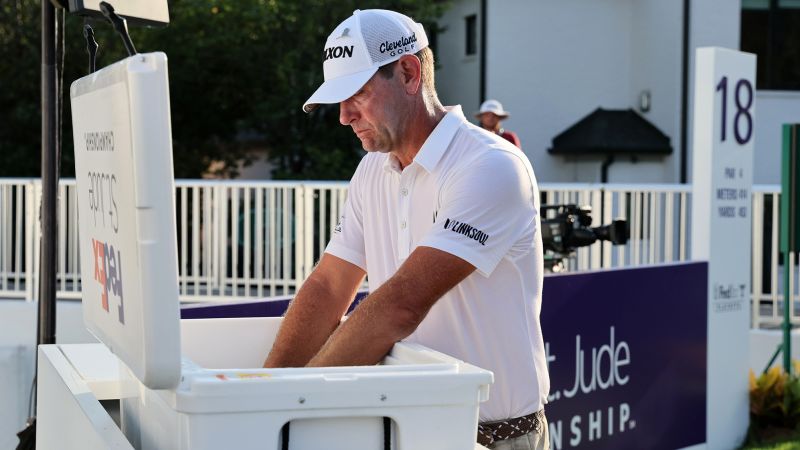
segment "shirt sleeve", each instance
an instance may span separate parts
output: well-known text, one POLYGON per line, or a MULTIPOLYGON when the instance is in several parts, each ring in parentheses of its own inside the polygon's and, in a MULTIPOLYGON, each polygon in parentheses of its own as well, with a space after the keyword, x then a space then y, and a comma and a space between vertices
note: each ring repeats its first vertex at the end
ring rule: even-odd
POLYGON ((325 252, 345 260, 357 266, 366 272, 367 268, 364 241, 362 190, 361 186, 366 158, 365 156, 360 163, 349 184, 347 198, 337 224, 334 228, 325 252))
POLYGON ((517 257, 532 250, 537 221, 536 194, 535 182, 518 155, 499 149, 486 153, 463 169, 449 182, 445 183, 441 191, 440 208, 433 226, 418 245, 432 247, 450 253, 467 261, 485 276, 489 276, 503 257, 517 257))
POLYGON ((517 147, 521 149, 521 143, 517 134, 512 131, 506 131, 508 130, 504 131, 503 136, 505 138, 517 147))

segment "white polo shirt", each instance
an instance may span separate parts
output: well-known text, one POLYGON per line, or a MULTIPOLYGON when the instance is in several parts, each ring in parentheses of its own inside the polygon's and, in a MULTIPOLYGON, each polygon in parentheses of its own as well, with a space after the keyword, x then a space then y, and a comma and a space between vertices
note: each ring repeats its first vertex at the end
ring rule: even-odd
POLYGON ((418 246, 433 247, 460 257, 478 269, 437 301, 415 332, 405 340, 418 343, 494 372, 495 381, 490 390, 490 399, 480 406, 480 421, 491 421, 519 417, 541 410, 549 392, 549 379, 539 318, 541 305, 543 268, 537 183, 529 161, 519 149, 504 139, 469 123, 464 117, 459 105, 451 108, 428 138, 411 164, 402 171, 394 155, 372 151, 363 158, 351 180, 346 207, 325 251, 359 266, 367 272, 370 290, 374 291, 395 273, 406 258, 418 246))

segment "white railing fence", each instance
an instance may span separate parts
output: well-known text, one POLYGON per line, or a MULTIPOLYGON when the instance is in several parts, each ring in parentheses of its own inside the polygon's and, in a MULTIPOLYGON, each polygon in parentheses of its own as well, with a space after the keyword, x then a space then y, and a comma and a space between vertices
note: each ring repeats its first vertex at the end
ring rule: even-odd
MULTIPOLYGON (((752 286, 752 327, 779 327, 783 321, 784 283, 784 259, 779 251, 780 215, 780 185, 758 185, 753 187, 753 224, 752 257, 753 263, 752 286)), ((789 259, 791 294, 789 298, 793 324, 800 324, 800 313, 797 309, 798 301, 798 254, 789 259)))
MULTIPOLYGON (((291 294, 309 274, 321 254, 340 215, 347 193, 347 182, 325 182, 177 180, 175 194, 180 297, 184 301, 223 301, 236 298, 259 297, 291 294)), ((689 259, 691 195, 688 185, 557 184, 544 182, 540 187, 542 205, 572 204, 592 206, 593 227, 621 217, 629 221, 630 240, 626 246, 614 246, 607 242, 581 248, 565 264, 566 271, 631 266, 681 261, 689 259)), ((38 179, 0 179, 0 298, 37 299, 37 274, 40 234, 38 216, 41 188, 38 179)), ((756 186, 753 190, 753 322, 754 327, 776 326, 780 323, 783 298, 781 260, 778 253, 778 186, 756 186)), ((81 277, 78 248, 76 188, 74 180, 62 180, 59 189, 59 204, 57 288, 59 298, 80 298, 81 277)), ((798 262, 790 261, 793 277, 797 279, 798 262)), ((800 324, 800 311, 792 319, 800 324)))
POLYGON ((38 217, 36 213, 39 203, 39 183, 29 179, 0 179, 0 298, 19 297, 30 299, 36 298, 32 288, 36 284, 35 273, 38 266, 39 243, 38 234, 38 217))
POLYGON ((592 206, 593 226, 605 225, 618 218, 627 219, 631 238, 627 245, 614 246, 609 241, 578 249, 575 256, 566 263, 566 270, 581 270, 633 266, 681 261, 686 260, 688 255, 688 235, 689 187, 685 185, 639 185, 561 184, 545 183, 540 186, 543 205, 575 204, 592 206))
POLYGON ((260 297, 291 294, 309 274, 323 249, 346 197, 347 183, 303 182, 285 182, 199 181, 181 180, 176 183, 176 196, 178 247, 181 299, 195 301, 223 300, 235 297, 260 297))

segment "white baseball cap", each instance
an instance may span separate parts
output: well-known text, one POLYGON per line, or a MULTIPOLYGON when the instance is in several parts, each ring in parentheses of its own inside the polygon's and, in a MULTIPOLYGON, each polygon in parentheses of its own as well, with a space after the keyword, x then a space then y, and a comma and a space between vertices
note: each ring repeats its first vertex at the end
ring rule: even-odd
POLYGON ((477 117, 484 113, 489 112, 493 113, 501 118, 506 118, 510 116, 509 112, 504 110, 502 104, 498 101, 493 99, 489 99, 482 103, 479 110, 475 115, 477 117))
POLYGON ((413 54, 428 46, 428 40, 422 25, 402 14, 393 11, 377 9, 357 10, 352 15, 337 26, 327 39, 323 53, 324 82, 303 105, 303 111, 310 112, 320 104, 340 103, 353 95, 383 66, 395 61, 405 54, 413 54))

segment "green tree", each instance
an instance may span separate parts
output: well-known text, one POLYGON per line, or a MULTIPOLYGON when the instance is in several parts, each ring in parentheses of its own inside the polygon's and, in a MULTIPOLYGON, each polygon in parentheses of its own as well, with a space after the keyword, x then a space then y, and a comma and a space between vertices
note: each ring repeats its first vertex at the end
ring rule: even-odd
MULTIPOLYGON (((252 149, 266 149, 274 165, 276 178, 313 179, 346 179, 351 175, 363 152, 349 129, 338 125, 338 106, 323 107, 311 114, 302 113, 301 106, 322 81, 322 49, 328 33, 355 9, 384 8, 401 11, 430 26, 447 5, 447 1, 406 0, 367 1, 297 0, 170 0, 170 26, 156 29, 129 26, 133 42, 139 52, 164 51, 169 57, 171 109, 175 176, 181 178, 200 177, 212 162, 223 162, 223 175, 235 175, 237 162, 252 160, 252 149)), ((0 121, 0 176, 35 176, 39 174, 40 130, 39 107, 39 1, 13 0, 0 4, 0 112, 3 116, 0 121)), ((71 124, 68 93, 70 83, 87 73, 88 62, 83 35, 84 18, 67 14, 64 21, 64 42, 63 174, 69 176, 73 172, 71 124)), ((119 39, 106 22, 92 21, 100 48, 96 66, 102 67, 127 56, 119 39)))
POLYGON ((39 9, 35 1, 12 1, 0 2, 0 159, 0 176, 33 176, 39 174, 40 160, 40 88, 38 71, 40 66, 39 9))

